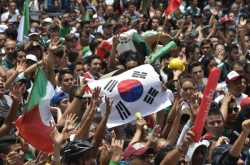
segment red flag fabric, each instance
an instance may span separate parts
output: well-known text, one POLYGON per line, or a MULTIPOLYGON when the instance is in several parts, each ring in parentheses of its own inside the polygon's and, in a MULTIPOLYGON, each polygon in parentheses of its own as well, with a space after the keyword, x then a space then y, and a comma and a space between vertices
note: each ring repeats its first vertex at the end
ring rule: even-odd
POLYGON ((165 11, 165 16, 169 15, 170 13, 178 9, 180 5, 182 0, 170 0, 168 4, 167 9, 165 11))

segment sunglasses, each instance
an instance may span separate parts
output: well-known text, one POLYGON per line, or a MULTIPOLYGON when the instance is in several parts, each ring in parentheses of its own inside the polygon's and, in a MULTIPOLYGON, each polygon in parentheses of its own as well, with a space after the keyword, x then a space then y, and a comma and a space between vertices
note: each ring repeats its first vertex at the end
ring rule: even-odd
POLYGON ((237 112, 239 111, 239 108, 237 107, 233 107, 235 108, 228 108, 228 113, 232 113, 232 111, 237 112))

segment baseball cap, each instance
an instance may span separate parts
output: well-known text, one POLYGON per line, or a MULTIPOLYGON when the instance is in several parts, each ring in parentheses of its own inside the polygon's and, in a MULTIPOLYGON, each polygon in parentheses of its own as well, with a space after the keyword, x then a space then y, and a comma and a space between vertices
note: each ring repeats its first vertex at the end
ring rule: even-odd
MULTIPOLYGON (((216 165, 221 164, 222 160, 226 157, 232 147, 232 145, 230 144, 223 144, 221 145, 216 147, 212 150, 212 154, 211 159, 212 157, 211 163, 212 165, 216 165)), ((242 151, 241 153, 244 160, 246 159, 246 156, 244 152, 242 151)))
POLYGON ((5 32, 6 29, 8 29, 8 26, 4 25, 0 25, 0 32, 5 32))
POLYGON ((223 17, 223 19, 222 17, 220 21, 222 25, 223 24, 225 24, 223 23, 231 21, 227 18, 227 17, 223 17))
POLYGON ((42 46, 37 42, 35 41, 31 41, 25 46, 24 51, 27 52, 30 50, 31 50, 31 48, 38 46, 39 46, 41 50, 43 50, 42 46))
POLYGON ((28 36, 35 35, 39 35, 39 34, 36 28, 30 28, 28 32, 28 36))
POLYGON ((26 56, 26 60, 31 60, 35 62, 38 62, 37 57, 35 55, 29 54, 26 56))
POLYGON ((199 13, 198 13, 193 16, 195 17, 201 17, 203 16, 199 13))
POLYGON ((45 18, 43 21, 43 22, 52 23, 52 19, 50 18, 45 18))
POLYGON ((24 72, 23 72, 19 74, 15 79, 13 83, 15 84, 16 83, 22 80, 26 83, 27 81, 24 75, 24 72))
POLYGON ((154 152, 153 148, 145 147, 143 144, 139 143, 135 143, 130 145, 124 150, 123 160, 125 160, 129 158, 131 156, 138 156, 142 155, 146 152, 148 151, 151 154, 155 153, 154 152))
POLYGON ((250 104, 250 97, 247 97, 243 99, 242 100, 240 103, 241 109, 242 109, 246 106, 244 105, 250 104))
POLYGON ((238 74, 236 71, 232 71, 229 73, 228 74, 226 78, 226 83, 234 81, 240 78, 240 79, 244 77, 243 76, 238 74))
POLYGON ((104 28, 111 27, 112 25, 110 23, 106 23, 101 26, 104 28))
POLYGON ((66 93, 62 91, 58 91, 60 92, 55 93, 53 97, 51 99, 51 104, 53 107, 56 103, 57 104, 62 100, 66 98, 69 98, 69 95, 66 93))

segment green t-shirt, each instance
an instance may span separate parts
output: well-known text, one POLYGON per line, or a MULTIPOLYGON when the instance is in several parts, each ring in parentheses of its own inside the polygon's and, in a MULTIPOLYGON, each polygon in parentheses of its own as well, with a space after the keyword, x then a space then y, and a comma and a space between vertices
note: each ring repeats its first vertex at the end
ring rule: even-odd
POLYGON ((10 61, 5 58, 3 58, 1 64, 2 67, 7 69, 8 70, 9 70, 15 67, 15 63, 10 62, 10 61))
POLYGON ((189 7, 187 7, 185 11, 185 15, 190 14, 193 18, 196 14, 200 13, 200 9, 198 7, 194 8, 193 9, 190 5, 189 7))
POLYGON ((69 32, 68 28, 67 28, 63 26, 61 26, 60 29, 60 37, 65 38, 66 34, 70 33, 69 32))

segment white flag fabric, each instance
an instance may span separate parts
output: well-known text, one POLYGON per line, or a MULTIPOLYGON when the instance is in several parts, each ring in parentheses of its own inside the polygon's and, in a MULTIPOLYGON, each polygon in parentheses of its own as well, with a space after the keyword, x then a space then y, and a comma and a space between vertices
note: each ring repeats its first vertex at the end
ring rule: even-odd
MULTIPOLYGON (((89 88, 93 90, 95 87, 100 86, 101 88, 101 95, 104 95, 114 100, 112 107, 111 113, 108 120, 107 126, 110 128, 124 124, 135 120, 134 113, 140 112, 144 116, 154 113, 167 107, 171 105, 171 102, 166 92, 161 90, 161 84, 159 76, 152 66, 148 64, 145 64, 138 67, 134 68, 119 75, 112 77, 88 82, 89 88)), ((104 115, 106 108, 105 99, 104 97, 100 106, 101 114, 104 115)), ((83 77, 79 78, 82 79, 83 77)))

